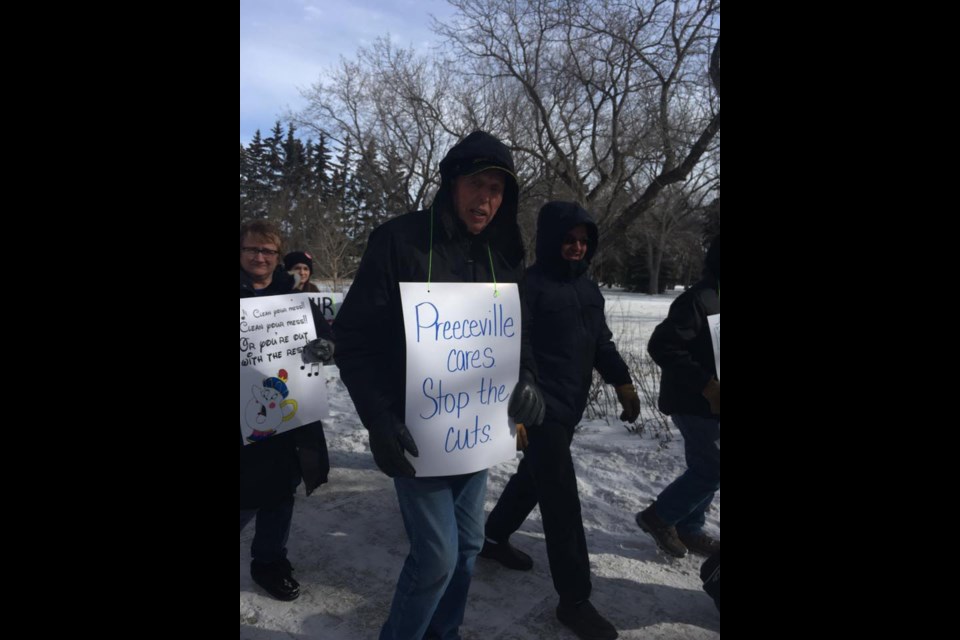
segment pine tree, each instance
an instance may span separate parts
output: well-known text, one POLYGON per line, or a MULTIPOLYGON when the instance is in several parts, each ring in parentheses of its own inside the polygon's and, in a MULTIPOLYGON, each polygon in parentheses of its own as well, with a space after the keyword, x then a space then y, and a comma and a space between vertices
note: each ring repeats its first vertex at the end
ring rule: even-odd
POLYGON ((241 151, 241 217, 245 219, 266 216, 268 207, 269 191, 266 173, 265 147, 259 130, 257 130, 248 147, 241 151))

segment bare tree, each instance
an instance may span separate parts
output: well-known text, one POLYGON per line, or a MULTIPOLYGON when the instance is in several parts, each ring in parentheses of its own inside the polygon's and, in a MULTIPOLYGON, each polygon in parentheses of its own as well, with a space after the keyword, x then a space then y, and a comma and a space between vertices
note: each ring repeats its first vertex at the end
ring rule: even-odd
MULTIPOLYGON (((665 186, 687 180, 702 157, 708 153, 720 127, 719 109, 713 102, 708 71, 719 80, 719 1, 655 0, 628 2, 621 0, 448 0, 460 13, 451 23, 435 23, 434 29, 446 38, 456 63, 469 70, 481 85, 511 84, 522 89, 523 102, 507 105, 526 114, 504 118, 529 123, 511 141, 514 148, 543 168, 542 180, 557 183, 545 188, 547 192, 576 200, 596 213, 603 237, 616 242, 649 209, 665 186), (712 57, 717 72, 711 71, 711 44, 715 42, 712 57)), ((487 111, 502 110, 502 105, 487 105, 487 111)))
POLYGON ((352 278, 357 268, 357 259, 355 255, 355 243, 332 222, 318 227, 309 245, 313 252, 315 270, 318 276, 331 282, 334 291, 341 291, 344 281, 352 278))
POLYGON ((411 49, 395 48, 388 36, 376 40, 370 47, 360 48, 355 60, 341 59, 339 68, 328 83, 315 85, 303 95, 309 101, 308 108, 292 117, 300 126, 323 134, 341 145, 349 140, 358 149, 366 148, 373 139, 393 170, 388 172, 377 166, 363 167, 371 173, 379 175, 388 200, 404 205, 397 213, 422 207, 436 186, 436 171, 443 154, 464 132, 460 125, 464 120, 452 116, 463 111, 456 81, 445 68, 425 56, 419 56, 411 49))
POLYGON ((573 199, 594 212, 608 251, 618 251, 618 244, 637 234, 653 245, 654 275, 672 227, 670 220, 649 213, 667 185, 682 185, 685 200, 710 190, 719 179, 719 0, 448 0, 459 12, 450 22, 434 22, 434 30, 445 39, 444 58, 417 55, 413 50, 395 47, 387 37, 359 50, 355 60, 343 59, 331 80, 305 93, 310 105, 292 119, 304 130, 321 132, 333 141, 364 150, 374 140, 381 156, 366 172, 380 176, 387 201, 407 210, 425 207, 437 185, 438 162, 455 141, 476 127, 493 132, 513 149, 524 196, 520 222, 529 240, 535 206, 547 199, 573 199))

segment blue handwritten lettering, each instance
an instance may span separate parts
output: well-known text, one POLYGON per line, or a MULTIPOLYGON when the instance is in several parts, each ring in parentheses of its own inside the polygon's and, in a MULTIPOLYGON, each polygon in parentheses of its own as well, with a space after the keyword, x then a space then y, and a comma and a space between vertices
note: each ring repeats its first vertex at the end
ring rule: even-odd
POLYGON ((477 392, 481 405, 488 405, 492 403, 501 403, 507 401, 511 393, 506 391, 505 385, 494 385, 493 379, 482 378, 480 388, 477 392))
POLYGON ((443 393, 442 388, 442 380, 436 384, 437 389, 435 397, 431 393, 434 388, 434 382, 432 378, 427 378, 423 381, 422 388, 423 396, 429 400, 433 406, 432 412, 428 415, 419 414, 422 419, 427 420, 444 413, 450 414, 455 412, 458 419, 463 409, 469 405, 469 394, 465 392, 460 392, 456 395, 443 393))
MULTIPOLYGON (((512 338, 515 334, 515 325, 513 317, 504 317, 503 304, 493 304, 487 318, 477 319, 468 318, 451 320, 441 320, 439 311, 436 306, 429 302, 422 302, 414 306, 417 331, 417 342, 421 342, 421 330, 427 330, 432 329, 432 337, 435 342, 442 340, 459 340, 480 337, 505 337, 512 338), (420 314, 423 306, 423 315, 420 314)), ((431 332, 427 331, 425 336, 429 338, 431 332)))
POLYGON ((447 432, 445 440, 445 452, 450 453, 456 450, 473 449, 478 445, 487 443, 491 440, 490 433, 491 426, 487 423, 481 427, 479 424, 479 417, 476 415, 474 426, 463 429, 457 429, 454 427, 450 427, 447 432))
POLYGON ((453 349, 448 353, 447 362, 447 370, 451 372, 466 371, 472 368, 483 368, 488 369, 495 366, 495 359, 492 354, 492 348, 488 347, 483 350, 482 357, 480 349, 468 351, 453 349))

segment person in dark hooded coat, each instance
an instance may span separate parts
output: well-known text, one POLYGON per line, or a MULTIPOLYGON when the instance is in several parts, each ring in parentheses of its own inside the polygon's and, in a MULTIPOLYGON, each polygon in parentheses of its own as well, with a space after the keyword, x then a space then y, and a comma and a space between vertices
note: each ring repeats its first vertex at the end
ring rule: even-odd
POLYGON ((661 492, 653 504, 636 515, 636 523, 654 538, 660 548, 670 555, 682 558, 688 550, 707 557, 720 550, 720 541, 704 532, 705 514, 720 486, 720 389, 708 316, 720 314, 720 237, 718 233, 707 252, 703 278, 672 302, 667 318, 653 331, 647 349, 662 371, 658 406, 663 413, 668 414, 683 436, 687 469, 661 492))
POLYGON ((532 558, 511 546, 508 540, 539 502, 553 582, 561 600, 556 612, 559 619, 583 638, 617 638, 616 629, 595 610, 589 600, 591 589, 590 570, 575 471, 569 445, 585 410, 594 368, 607 383, 614 385, 623 408, 621 419, 633 422, 639 414, 639 401, 626 365, 617 350, 604 317, 604 300, 596 283, 585 274, 598 245, 598 229, 586 210, 572 202, 551 202, 543 206, 538 215, 536 264, 526 272, 527 302, 532 318, 532 340, 546 406, 544 424, 527 427, 529 442, 516 474, 512 476, 485 524, 486 541, 480 555, 500 562, 509 568, 523 570, 532 568, 532 558))
MULTIPOLYGON (((292 575, 293 568, 287 557, 286 545, 290 531, 294 501, 294 493, 302 478, 308 495, 328 479, 329 461, 322 423, 318 421, 244 446, 242 433, 240 437, 240 531, 254 518, 256 530, 251 549, 251 578, 275 598, 286 601, 299 597, 299 585, 292 575)), ((286 294, 293 291, 294 277, 279 265, 282 248, 282 238, 276 226, 266 220, 256 220, 240 226, 240 298, 286 294)), ((315 327, 319 338, 311 343, 313 350, 332 348, 332 332, 320 313, 314 309, 315 327)))
MULTIPOLYGON (((404 214, 381 225, 371 234, 355 280, 338 312, 333 328, 338 338, 336 357, 338 368, 368 435, 374 460, 383 473, 393 478, 403 520, 411 545, 397 584, 389 616, 380 633, 381 640, 457 639, 462 624, 474 561, 483 541, 483 512, 487 471, 453 476, 418 478, 406 455, 418 456, 418 448, 404 422, 405 412, 406 349, 399 282, 521 282, 523 275, 524 249, 517 221, 518 187, 511 152, 491 134, 475 131, 455 145, 440 162, 441 186, 429 209, 404 214)), ((521 329, 520 379, 509 399, 508 414, 519 422, 540 423, 543 413, 543 399, 536 385, 536 366, 530 350, 528 331, 521 329)))

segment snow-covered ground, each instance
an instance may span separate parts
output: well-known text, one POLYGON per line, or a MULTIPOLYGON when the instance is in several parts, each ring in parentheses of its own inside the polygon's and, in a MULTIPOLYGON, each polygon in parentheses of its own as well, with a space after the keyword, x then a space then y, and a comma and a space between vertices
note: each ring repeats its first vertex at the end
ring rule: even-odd
MULTIPOLYGON (((248 572, 252 523, 240 534, 240 640, 362 640, 376 638, 388 611, 397 578, 408 547, 391 480, 376 470, 365 434, 335 367, 326 367, 332 416, 325 424, 332 467, 330 481, 307 499, 299 489, 288 548, 302 594, 290 604, 274 600, 253 583, 248 572)), ((698 573, 702 558, 693 555, 677 560, 659 553, 652 538, 638 529, 633 517, 685 468, 680 434, 663 447, 660 441, 628 433, 614 415, 609 424, 601 420, 584 422, 574 439, 573 452, 593 573, 593 604, 615 625, 623 639, 707 639, 720 637, 720 616, 711 599, 702 591, 698 573)), ((533 571, 513 572, 485 559, 478 559, 461 636, 466 640, 573 640, 576 636, 554 618, 557 598, 550 576, 539 513, 536 509, 511 542, 534 557, 533 571)), ((620 350, 640 351, 678 293, 650 296, 605 290, 608 320, 620 350)), ((486 509, 491 510, 516 466, 516 461, 491 468, 486 509)), ((719 536, 720 500, 719 492, 708 517, 708 529, 719 536)))

